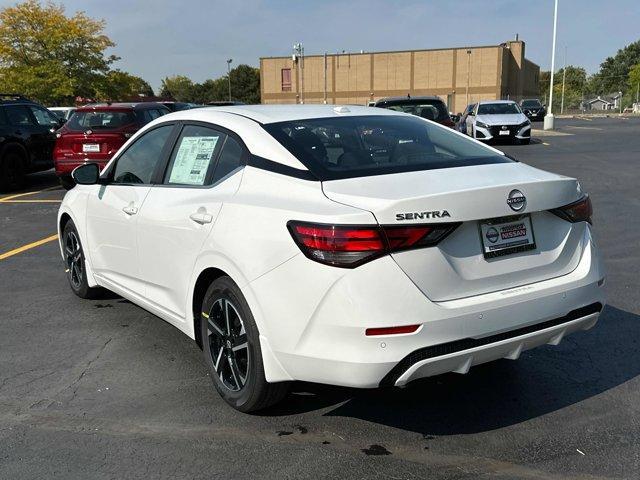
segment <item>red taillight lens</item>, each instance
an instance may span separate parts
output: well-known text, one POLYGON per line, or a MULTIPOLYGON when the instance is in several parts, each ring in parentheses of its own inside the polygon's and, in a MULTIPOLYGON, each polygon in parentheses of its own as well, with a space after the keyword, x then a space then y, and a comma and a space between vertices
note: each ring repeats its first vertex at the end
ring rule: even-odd
POLYGON ((445 224, 405 226, 358 226, 313 224, 301 222, 289 221, 288 227, 295 241, 307 257, 318 262, 344 268, 352 268, 383 255, 402 250, 433 246, 460 224, 445 224))
POLYGON ((551 211, 558 216, 566 220, 574 223, 584 221, 592 223, 591 217, 593 213, 592 202, 587 194, 578 201, 551 211))
POLYGON ((420 325, 408 325, 406 326, 389 327, 375 328, 367 328, 365 331, 365 335, 368 336, 392 335, 413 333, 417 331, 420 325))

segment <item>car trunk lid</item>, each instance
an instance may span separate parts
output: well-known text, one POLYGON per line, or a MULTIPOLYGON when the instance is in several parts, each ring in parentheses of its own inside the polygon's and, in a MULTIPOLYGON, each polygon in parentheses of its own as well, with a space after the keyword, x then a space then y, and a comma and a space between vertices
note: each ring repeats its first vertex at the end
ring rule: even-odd
POLYGON ((371 211, 381 225, 398 225, 460 222, 458 228, 435 247, 399 252, 392 255, 397 263, 420 289, 433 301, 446 301, 519 286, 567 274, 577 267, 582 248, 584 226, 568 223, 547 211, 571 203, 582 195, 576 180, 538 170, 523 164, 509 163, 420 171, 323 182, 325 196, 335 201, 371 211), (524 214, 530 217, 536 248, 494 258, 485 258, 480 228, 482 221, 506 217, 511 221, 524 214), (526 204, 519 212, 511 208, 507 200, 514 190, 521 192, 526 199, 526 204))

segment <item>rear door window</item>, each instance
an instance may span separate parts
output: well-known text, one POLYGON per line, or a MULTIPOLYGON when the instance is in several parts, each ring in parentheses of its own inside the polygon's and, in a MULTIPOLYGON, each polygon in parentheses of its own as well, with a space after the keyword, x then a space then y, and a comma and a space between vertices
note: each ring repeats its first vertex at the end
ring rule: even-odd
POLYGON ((182 130, 172 154, 163 183, 171 185, 203 186, 211 184, 217 157, 227 137, 226 134, 212 128, 195 125, 186 125, 182 130))
POLYGON ((28 107, 24 105, 11 105, 6 107, 5 106, 8 119, 10 124, 20 126, 35 125, 33 118, 28 107))
POLYGON ((42 108, 34 106, 30 106, 30 109, 33 114, 38 125, 50 127, 53 125, 58 125, 58 120, 56 116, 48 111, 42 108))

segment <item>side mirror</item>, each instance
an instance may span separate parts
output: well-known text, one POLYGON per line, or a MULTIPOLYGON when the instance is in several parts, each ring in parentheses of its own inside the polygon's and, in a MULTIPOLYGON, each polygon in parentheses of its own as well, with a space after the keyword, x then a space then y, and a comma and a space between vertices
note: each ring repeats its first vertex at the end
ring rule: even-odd
POLYGON ((72 177, 77 184, 84 185, 92 185, 98 183, 100 171, 98 165, 94 163, 89 163, 82 165, 75 168, 72 173, 72 177))
POLYGON ((473 110, 469 112, 468 115, 469 116, 475 116, 475 114, 473 110))

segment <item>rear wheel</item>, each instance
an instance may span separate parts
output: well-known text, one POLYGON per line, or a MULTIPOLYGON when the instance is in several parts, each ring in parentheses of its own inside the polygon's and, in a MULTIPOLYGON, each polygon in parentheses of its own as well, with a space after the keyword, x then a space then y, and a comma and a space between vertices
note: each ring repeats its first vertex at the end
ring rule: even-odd
POLYGON ((259 332, 247 303, 238 286, 228 277, 224 276, 213 281, 206 292, 202 305, 200 326, 204 357, 216 390, 229 405, 242 412, 251 412, 266 408, 278 402, 286 396, 288 389, 288 383, 268 383, 265 378, 261 349, 259 341, 259 332))
POLYGON ((67 277, 71 288, 74 293, 81 298, 89 299, 96 298, 100 295, 102 289, 89 287, 86 275, 85 259, 79 235, 72 220, 69 220, 65 225, 63 232, 63 242, 64 258, 67 277))
POLYGON ((6 152, 0 160, 0 190, 5 191, 23 188, 25 182, 26 166, 26 162, 23 154, 18 149, 13 149, 6 152))

